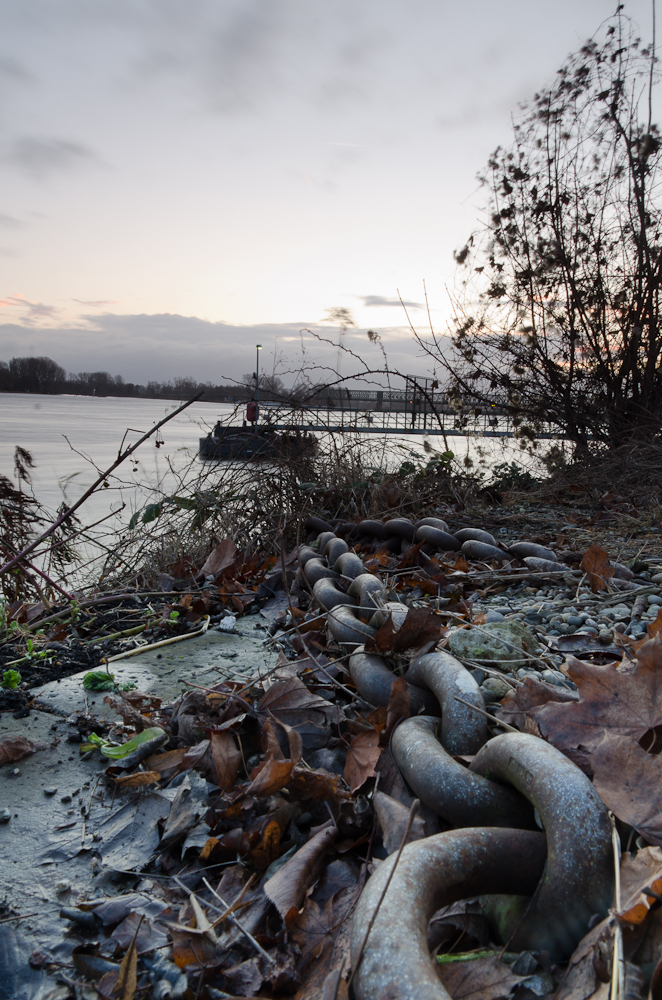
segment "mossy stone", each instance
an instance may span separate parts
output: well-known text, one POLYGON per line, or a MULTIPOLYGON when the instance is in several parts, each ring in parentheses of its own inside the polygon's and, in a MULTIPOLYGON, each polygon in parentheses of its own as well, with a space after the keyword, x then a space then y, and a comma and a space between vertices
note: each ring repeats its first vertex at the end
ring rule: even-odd
POLYGON ((449 637, 449 648, 452 653, 460 658, 487 664, 522 663, 528 661, 530 656, 537 656, 541 650, 540 645, 535 636, 529 629, 518 621, 507 620, 483 624, 476 628, 455 630, 449 637))

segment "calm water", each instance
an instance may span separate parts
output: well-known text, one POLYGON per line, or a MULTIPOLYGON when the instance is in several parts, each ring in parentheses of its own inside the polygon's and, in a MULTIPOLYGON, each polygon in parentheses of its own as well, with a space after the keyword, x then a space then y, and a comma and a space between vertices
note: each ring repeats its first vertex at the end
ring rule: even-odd
MULTIPOLYGON (((14 447, 18 444, 32 453, 35 464, 32 479, 35 494, 48 509, 55 509, 63 501, 74 502, 98 476, 96 468, 103 470, 111 464, 125 435, 124 447, 134 442, 167 414, 181 406, 180 402, 148 399, 54 395, 0 394, 0 473, 13 478, 14 447)), ((139 448, 136 463, 125 462, 117 472, 125 485, 116 484, 88 500, 83 509, 87 522, 120 507, 123 501, 130 507, 121 516, 128 521, 132 509, 144 500, 143 492, 150 487, 166 484, 171 476, 168 459, 179 469, 196 460, 198 440, 220 416, 226 416, 233 409, 227 404, 197 402, 167 424, 159 433, 164 442, 157 450, 153 436, 139 448)))

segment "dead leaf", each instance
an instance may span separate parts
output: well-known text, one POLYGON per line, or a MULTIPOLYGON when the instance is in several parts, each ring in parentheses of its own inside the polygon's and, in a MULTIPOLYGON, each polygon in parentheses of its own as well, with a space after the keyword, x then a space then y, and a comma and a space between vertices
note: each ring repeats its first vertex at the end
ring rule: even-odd
POLYGON ((581 570, 587 575, 592 591, 595 593, 607 589, 607 581, 610 580, 614 573, 614 569, 610 564, 608 553, 597 543, 594 543, 584 555, 581 564, 581 570))
POLYGON ((636 925, 645 921, 655 901, 654 897, 649 896, 642 890, 651 889, 659 895, 662 894, 662 850, 658 847, 648 847, 638 851, 634 858, 627 853, 623 855, 620 872, 622 908, 619 916, 622 922, 636 925))
MULTIPOLYGON (((373 798, 374 808, 381 827, 384 846, 389 855, 398 849, 409 821, 410 810, 404 805, 378 789, 373 798)), ((409 843, 422 838, 426 836, 424 820, 418 814, 414 819, 406 842, 409 843)))
POLYGON ((143 918, 141 916, 133 939, 120 965, 117 981, 114 991, 115 996, 120 1000, 133 1000, 137 986, 137 957, 136 938, 143 918))
POLYGON ((267 758, 271 757, 277 760, 282 760, 285 756, 282 750, 279 742, 271 719, 267 719, 262 729, 262 745, 267 758))
POLYGON ((266 797, 274 794, 288 783, 295 762, 290 760, 278 760, 269 757, 262 765, 258 773, 245 790, 243 794, 259 797, 266 797))
POLYGON ((655 620, 647 625, 647 633, 649 638, 662 638, 662 606, 659 610, 655 620))
POLYGON ((401 653, 412 648, 418 648, 432 641, 438 641, 441 633, 442 621, 439 615, 433 612, 428 608, 410 608, 402 625, 396 631, 390 616, 374 637, 369 639, 365 644, 365 652, 376 652, 384 654, 401 653))
POLYGON ((314 879, 322 859, 337 837, 338 831, 335 826, 328 826, 320 830, 287 861, 263 886, 265 894, 274 903, 284 920, 293 908, 296 912, 302 904, 306 890, 314 879))
POLYGON ((324 982, 321 1000, 348 1000, 348 990, 347 983, 342 977, 342 967, 329 973, 324 982))
POLYGON ((593 781, 600 798, 618 818, 634 827, 647 841, 662 846, 662 757, 650 755, 634 740, 629 737, 607 732, 599 745, 591 752, 590 761, 594 776, 593 781))
POLYGON ((662 722, 662 640, 654 639, 645 643, 638 652, 635 663, 596 665, 572 658, 567 661, 566 674, 578 686, 580 697, 578 701, 566 703, 550 703, 532 713, 544 737, 560 749, 583 747, 591 751, 599 744, 605 731, 630 737, 638 741, 662 722))
POLYGON ((400 720, 409 718, 411 711, 411 699, 407 683, 403 677, 397 677, 392 684, 387 708, 386 727, 380 741, 382 745, 388 745, 391 734, 393 730, 400 720))
POLYGON ((353 793, 370 777, 376 775, 375 766, 381 754, 381 749, 379 745, 379 735, 374 729, 370 731, 363 731, 354 736, 347 750, 346 762, 343 774, 344 779, 353 793))
POLYGON ((232 540, 228 538, 221 541, 214 549, 205 562, 200 571, 200 575, 216 577, 225 570, 231 567, 235 563, 238 550, 236 546, 232 540))
POLYGON ((121 949, 129 948, 135 938, 135 946, 138 956, 168 946, 168 938, 164 928, 159 924, 146 918, 140 926, 141 914, 132 912, 116 926, 111 935, 112 940, 116 942, 121 949))
POLYGON ((449 962, 441 964, 438 968, 439 978, 454 1000, 498 1000, 507 996, 515 985, 522 981, 524 977, 513 974, 509 966, 492 956, 475 959, 465 962, 449 962))
POLYGON ((281 828, 278 822, 272 820, 267 825, 262 836, 262 839, 258 846, 251 851, 249 857, 251 863, 257 868, 263 870, 267 869, 272 862, 278 859, 280 855, 280 850, 281 828))
MULTIPOLYGON (((358 882, 337 892, 324 901, 323 905, 311 896, 307 898, 301 912, 291 911, 287 921, 288 934, 301 951, 301 966, 305 967, 312 961, 324 956, 328 959, 332 950, 338 929, 351 914, 354 903, 360 891, 358 882)), ((327 964, 326 973, 330 970, 327 964)))
POLYGON ((336 719, 337 708, 321 697, 310 692, 303 682, 297 677, 275 682, 263 696, 258 707, 258 714, 263 722, 271 715, 281 722, 297 730, 302 737, 303 747, 307 749, 318 749, 327 745, 330 735, 330 723, 336 719))
POLYGON ((494 713, 501 720, 524 731, 528 713, 533 709, 540 707, 550 702, 559 702, 563 703, 578 700, 575 692, 531 678, 527 677, 518 689, 513 689, 504 699, 494 713))
POLYGON ((139 771, 135 773, 121 776, 114 779, 115 784, 120 787, 127 788, 134 788, 143 786, 154 783, 160 780, 161 776, 159 772, 155 771, 147 771, 145 772, 139 771))
POLYGON ((345 797, 349 794, 340 788, 340 781, 339 777, 322 769, 315 770, 295 764, 287 787, 292 799, 303 801, 320 801, 325 799, 331 802, 345 797))
POLYGON ((235 738, 230 730, 217 731, 213 729, 210 733, 210 741, 213 765, 212 770, 212 779, 222 792, 229 792, 233 791, 241 760, 241 753, 235 742, 235 738))
POLYGON ((46 743, 42 742, 33 742, 24 736, 16 734, 9 734, 0 738, 0 765, 17 761, 40 750, 46 749, 46 743))

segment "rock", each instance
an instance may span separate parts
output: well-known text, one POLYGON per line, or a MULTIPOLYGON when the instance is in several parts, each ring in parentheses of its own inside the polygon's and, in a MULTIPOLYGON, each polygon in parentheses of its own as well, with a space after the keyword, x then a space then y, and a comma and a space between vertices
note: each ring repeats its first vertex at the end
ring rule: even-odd
POLYGON ((533 633, 521 623, 511 619, 483 624, 479 629, 458 629, 449 635, 449 647, 452 653, 460 658, 488 664, 518 663, 529 658, 524 654, 537 655, 541 648, 533 633))
POLYGON ((3 808, 0 812, 0 824, 5 824, 9 822, 11 818, 11 812, 7 808, 3 808))
POLYGON ((536 543, 528 542, 517 542, 509 546, 509 551, 519 558, 531 557, 536 558, 550 562, 557 562, 557 557, 554 551, 546 547, 536 543))
POLYGON ((662 605, 662 596, 658 594, 652 594, 647 596, 647 600, 649 605, 662 605))
POLYGON ((55 795, 57 791, 57 787, 53 786, 51 786, 43 789, 45 795, 49 797, 55 795))
POLYGON ((568 624, 575 626, 579 626, 583 625, 584 621, 582 617, 578 615, 568 615, 567 620, 568 624))
POLYGON ((501 613, 497 611, 489 611, 486 616, 485 621, 486 624, 492 623, 505 620, 505 616, 501 613))
POLYGON ((489 692, 492 696, 498 700, 502 699, 507 695, 512 692, 513 688, 503 679, 496 677, 489 677, 484 680, 481 686, 482 690, 489 692))

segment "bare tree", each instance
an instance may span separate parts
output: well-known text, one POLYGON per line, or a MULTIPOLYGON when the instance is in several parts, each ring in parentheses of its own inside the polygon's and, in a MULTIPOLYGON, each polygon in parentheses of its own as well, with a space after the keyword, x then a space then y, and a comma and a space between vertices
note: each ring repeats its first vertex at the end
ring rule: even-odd
POLYGON ((584 451, 592 439, 600 446, 616 447, 631 440, 654 442, 662 426, 662 388, 660 302, 662 214, 660 207, 660 133, 651 120, 651 94, 655 73, 654 44, 644 49, 620 9, 601 30, 561 67, 553 84, 538 92, 514 122, 512 145, 495 151, 481 180, 489 192, 487 221, 455 256, 465 278, 455 299, 455 314, 449 338, 433 334, 416 337, 436 363, 444 363, 456 392, 482 403, 500 403, 527 435, 549 421, 584 451))

